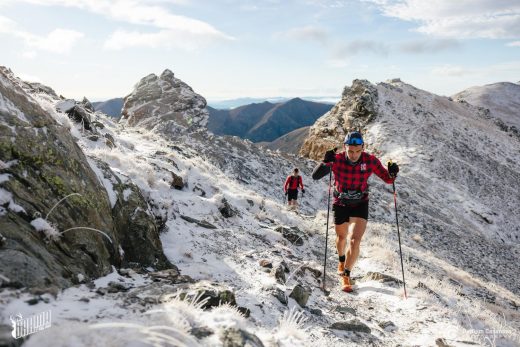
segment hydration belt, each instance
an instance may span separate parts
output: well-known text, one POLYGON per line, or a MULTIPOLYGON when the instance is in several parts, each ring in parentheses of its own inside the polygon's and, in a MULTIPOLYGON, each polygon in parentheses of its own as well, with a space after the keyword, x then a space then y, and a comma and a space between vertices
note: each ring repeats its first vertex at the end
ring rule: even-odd
POLYGON ((368 196, 368 190, 364 192, 356 190, 347 190, 340 193, 335 188, 333 194, 333 195, 340 200, 341 203, 345 205, 351 205, 355 204, 360 203, 367 200, 368 196))

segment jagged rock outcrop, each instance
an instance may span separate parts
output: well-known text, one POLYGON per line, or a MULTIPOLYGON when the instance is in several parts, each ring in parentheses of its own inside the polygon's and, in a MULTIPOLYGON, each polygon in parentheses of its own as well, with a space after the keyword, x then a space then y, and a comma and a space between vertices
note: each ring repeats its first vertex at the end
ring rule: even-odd
POLYGON ((322 158, 325 151, 331 148, 336 147, 341 148, 343 137, 351 130, 359 130, 363 131, 366 127, 377 115, 377 99, 378 95, 376 87, 368 81, 355 79, 350 87, 345 87, 342 95, 342 99, 327 113, 318 119, 315 124, 311 127, 300 151, 300 155, 317 160, 322 158))
MULTIPOLYGON (((160 241, 153 229, 154 217, 135 216, 135 211, 128 208, 117 208, 113 197, 109 196, 103 178, 97 174, 102 171, 87 159, 68 129, 61 125, 32 98, 30 86, 16 78, 10 70, 0 66, 0 229, 5 240, 0 249, 0 273, 10 280, 2 285, 21 287, 66 287, 83 279, 94 278, 110 273, 113 265, 119 266, 124 258, 120 250, 124 251, 128 260, 137 262, 143 266, 167 267, 171 265, 163 255, 160 241), (147 236, 132 234, 133 228, 121 229, 133 219, 134 224, 139 217, 149 229, 139 230, 147 236), (139 256, 139 249, 148 246, 155 251, 153 259, 139 256), (74 194, 63 201, 53 209, 58 202, 70 194, 74 194), (137 238, 132 242, 124 242, 131 237, 137 238), (116 226, 116 222, 128 221, 116 226)), ((130 194, 136 208, 147 206, 146 202, 136 194, 130 194)), ((56 95, 44 88, 38 87, 50 98, 56 95)))
POLYGON ((195 93, 191 87, 179 79, 174 77, 173 72, 167 69, 159 76, 151 74, 140 80, 131 94, 125 97, 122 113, 121 123, 128 126, 138 126, 150 129, 154 129, 166 134, 174 135, 187 131, 205 130, 208 119, 208 113, 206 109, 206 100, 201 96, 195 93))

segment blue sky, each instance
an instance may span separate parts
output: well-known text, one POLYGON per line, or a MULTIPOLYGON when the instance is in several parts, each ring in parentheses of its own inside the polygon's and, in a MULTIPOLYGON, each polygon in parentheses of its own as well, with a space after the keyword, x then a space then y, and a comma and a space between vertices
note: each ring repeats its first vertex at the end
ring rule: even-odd
POLYGON ((150 73, 160 74, 166 67, 208 100, 250 97, 340 96, 343 88, 356 78, 367 79, 374 83, 397 77, 420 88, 442 95, 450 95, 469 87, 502 81, 520 82, 520 0, 429 0, 255 0, 125 0, 0 0, 0 64, 10 68, 23 79, 41 82, 54 88, 59 94, 78 99, 86 96, 93 101, 128 95, 139 79, 150 73))

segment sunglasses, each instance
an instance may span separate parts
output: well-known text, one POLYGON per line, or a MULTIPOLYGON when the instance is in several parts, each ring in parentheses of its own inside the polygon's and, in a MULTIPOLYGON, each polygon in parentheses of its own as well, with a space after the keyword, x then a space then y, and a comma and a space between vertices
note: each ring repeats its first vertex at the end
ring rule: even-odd
POLYGON ((363 140, 361 138, 353 137, 349 139, 345 144, 350 145, 363 145, 363 140))

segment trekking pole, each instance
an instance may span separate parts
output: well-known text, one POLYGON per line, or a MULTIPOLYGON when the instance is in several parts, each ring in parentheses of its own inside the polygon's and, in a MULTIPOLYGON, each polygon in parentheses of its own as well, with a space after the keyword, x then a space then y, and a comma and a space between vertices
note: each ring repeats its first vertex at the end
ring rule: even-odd
POLYGON ((407 298, 406 287, 404 272, 403 258, 402 255, 401 243, 399 227, 398 218, 397 202, 396 193, 395 182, 392 182, 393 186, 394 203, 396 216, 396 222, 398 235, 399 249, 401 264, 403 282, 404 294, 405 299, 407 298))
POLYGON ((325 250, 323 277, 323 290, 325 295, 328 296, 331 292, 326 290, 326 265, 327 259, 328 237, 329 224, 330 204, 331 187, 332 173, 332 168, 329 173, 329 178, 328 199, 328 203, 327 216, 326 229, 325 250))

